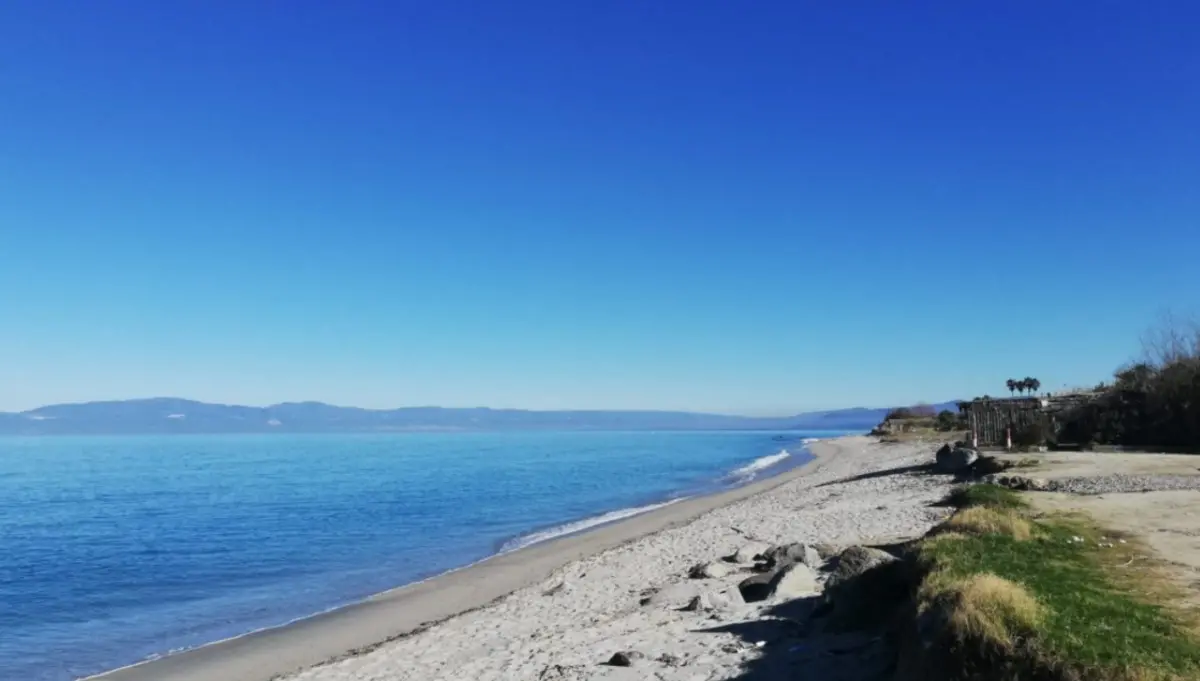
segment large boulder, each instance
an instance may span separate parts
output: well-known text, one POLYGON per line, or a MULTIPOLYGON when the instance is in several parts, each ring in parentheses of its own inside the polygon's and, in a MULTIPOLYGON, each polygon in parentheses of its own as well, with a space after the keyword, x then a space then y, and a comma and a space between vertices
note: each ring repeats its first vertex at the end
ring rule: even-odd
POLYGON ((993 456, 985 456, 981 455, 976 460, 972 466, 972 473, 976 476, 983 476, 997 474, 1005 471, 1012 467, 1012 462, 1001 460, 993 456))
POLYGON ((779 599, 788 600, 811 595, 819 591, 816 572, 807 565, 800 563, 794 563, 781 569, 773 581, 773 588, 772 597, 779 599))
POLYGON ((887 552, 869 547, 855 546, 846 549, 837 557, 834 567, 825 585, 824 598, 830 617, 831 630, 848 630, 881 626, 894 608, 906 601, 911 587, 903 563, 887 552))
POLYGON ((688 576, 694 579, 719 579, 728 576, 732 570, 727 564, 720 562, 709 562, 694 565, 688 572, 688 576))
POLYGON ((975 462, 979 455, 975 450, 962 447, 951 448, 948 444, 944 446, 936 452, 935 469, 939 472, 953 474, 965 471, 975 462))
POLYGON ((895 562, 899 559, 883 550, 868 547, 858 546, 852 546, 842 551, 837 557, 830 575, 826 583, 828 589, 834 587, 840 583, 849 581, 867 572, 880 566, 895 562))
POLYGON ((765 572, 769 572, 794 563, 800 563, 814 569, 819 568, 822 562, 821 554, 813 547, 803 543, 792 543, 774 547, 764 552, 759 558, 759 563, 755 568, 765 572))
POLYGON ((813 569, 802 563, 792 562, 766 573, 755 574, 739 583, 738 588, 745 602, 758 602, 774 597, 790 599, 811 595, 819 590, 816 573, 813 569))

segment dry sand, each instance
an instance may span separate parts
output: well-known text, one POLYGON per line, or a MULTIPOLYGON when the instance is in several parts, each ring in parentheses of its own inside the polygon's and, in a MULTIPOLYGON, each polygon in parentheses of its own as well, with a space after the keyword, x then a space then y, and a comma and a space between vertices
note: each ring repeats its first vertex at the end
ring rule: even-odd
POLYGON ((738 490, 687 501, 580 535, 540 544, 282 628, 257 633, 102 675, 105 681, 261 681, 278 676, 291 681, 318 681, 655 679, 673 681, 762 678, 766 663, 801 666, 829 678, 856 678, 854 665, 824 653, 776 649, 774 640, 780 629, 779 604, 768 601, 708 613, 679 610, 696 588, 711 591, 733 586, 747 575, 736 572, 720 579, 688 580, 687 571, 695 562, 716 560, 748 544, 793 542, 880 543, 921 535, 947 513, 929 505, 943 496, 952 482, 946 477, 911 473, 910 466, 931 461, 933 446, 923 442, 883 445, 863 436, 814 443, 817 460, 798 470, 738 490), (630 668, 600 665, 618 650, 645 655, 630 668), (641 605, 643 597, 657 590, 661 601, 641 605))

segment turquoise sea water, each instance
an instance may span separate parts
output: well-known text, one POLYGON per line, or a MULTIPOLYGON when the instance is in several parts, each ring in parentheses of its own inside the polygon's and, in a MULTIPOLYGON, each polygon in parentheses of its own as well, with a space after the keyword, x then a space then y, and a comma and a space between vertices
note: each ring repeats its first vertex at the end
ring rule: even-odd
POLYGON ((707 432, 703 433, 515 433, 343 435, 0 438, 0 679, 63 681, 268 626, 275 626, 531 543, 622 517, 648 506, 744 483, 805 462, 804 440, 836 433, 707 432))

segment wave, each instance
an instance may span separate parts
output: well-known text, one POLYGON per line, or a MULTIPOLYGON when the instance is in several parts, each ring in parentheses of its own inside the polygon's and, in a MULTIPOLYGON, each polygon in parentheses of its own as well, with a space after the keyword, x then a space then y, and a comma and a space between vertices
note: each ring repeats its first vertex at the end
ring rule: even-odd
POLYGON ((734 479, 740 482, 745 482, 753 479, 761 471, 777 464, 785 460, 792 455, 785 449, 776 454, 761 457, 742 467, 733 470, 727 477, 734 479))
POLYGON ((688 497, 680 497, 663 502, 637 507, 621 509, 586 518, 517 537, 506 542, 501 546, 498 553, 503 554, 546 541, 645 513, 674 504, 688 497))

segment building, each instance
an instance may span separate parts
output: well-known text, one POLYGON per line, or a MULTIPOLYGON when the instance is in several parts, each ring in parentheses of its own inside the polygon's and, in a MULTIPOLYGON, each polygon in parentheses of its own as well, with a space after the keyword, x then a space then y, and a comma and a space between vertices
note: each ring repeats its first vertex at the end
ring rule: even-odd
POLYGON ((1040 397, 994 398, 981 398, 958 404, 960 411, 966 414, 973 442, 979 447, 1009 447, 1011 439, 1024 429, 1036 425, 1040 426, 1045 437, 1055 437, 1059 428, 1059 414, 1091 399, 1094 394, 1081 392, 1040 397))

